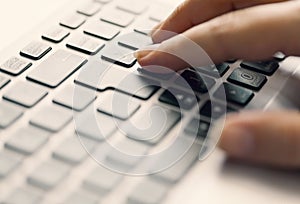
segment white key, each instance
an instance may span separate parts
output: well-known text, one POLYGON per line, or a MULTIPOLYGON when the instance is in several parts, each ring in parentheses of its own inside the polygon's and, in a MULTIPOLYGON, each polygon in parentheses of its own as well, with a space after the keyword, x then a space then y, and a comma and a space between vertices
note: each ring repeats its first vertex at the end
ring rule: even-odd
POLYGON ((23 188, 19 188, 12 192, 10 196, 6 199, 4 203, 7 204, 36 204, 40 203, 40 202, 42 198, 41 194, 31 190, 23 188))
POLYGON ((134 31, 137 32, 147 35, 149 35, 154 27, 158 24, 158 22, 150 19, 142 19, 144 20, 140 22, 142 23, 137 24, 134 28, 134 31))
POLYGON ((6 151, 2 151, 1 153, 0 151, 0 179, 4 178, 5 177, 9 174, 18 166, 19 166, 22 160, 21 157, 19 157, 13 154, 6 151))
POLYGON ((90 23, 84 30, 85 33, 102 39, 107 40, 111 40, 115 37, 120 33, 120 29, 117 27, 108 23, 103 22, 99 21, 95 21, 97 22, 90 23))
POLYGON ((20 53, 23 56, 34 60, 38 60, 40 59, 48 53, 52 48, 46 44, 45 44, 41 42, 35 41, 36 42, 32 42, 22 49, 20 53))
POLYGON ((78 9, 77 12, 87 16, 92 16, 96 14, 101 8, 102 7, 101 4, 94 2, 89 2, 85 4, 78 9))
POLYGON ((73 193, 61 204, 96 204, 98 203, 98 199, 93 196, 88 195, 88 194, 81 191, 78 191, 73 193))
POLYGON ((11 104, 4 102, 0 102, 0 129, 6 128, 9 126, 23 115, 23 111, 20 107, 14 106, 11 104))
POLYGON ((87 18, 82 15, 75 13, 74 14, 67 16, 63 19, 60 21, 60 25, 64 26, 71 29, 76 29, 80 27, 81 25, 85 23, 86 19, 87 18))
POLYGON ((48 40, 52 42, 58 43, 60 42, 67 37, 70 33, 71 32, 69 32, 63 28, 61 27, 55 26, 51 28, 45 32, 42 36, 42 38, 48 40))
POLYGON ((138 15, 138 14, 142 14, 146 10, 148 6, 147 5, 144 1, 136 0, 122 0, 117 3, 117 8, 121 10, 125 11, 138 15))
POLYGON ((147 36, 140 33, 134 32, 121 36, 118 40, 118 43, 123 46, 127 47, 131 49, 136 50, 144 47, 153 44, 153 42, 150 36, 147 36))
MULTIPOLYGON (((25 60, 18 57, 12 57, 5 62, 5 63, 0 66, 0 69, 4 72, 8 73, 15 76, 20 74, 30 67, 33 64, 25 60)), ((1 84, 0 86, 1 88, 1 84)))
POLYGON ((50 160, 46 162, 45 162, 38 167, 35 171, 31 173, 27 180, 29 184, 36 186, 45 190, 49 190, 53 188, 59 184, 68 174, 70 170, 70 167, 65 164, 62 163, 54 160, 50 160))
POLYGON ((96 54, 99 50, 103 48, 105 44, 102 42, 98 40, 82 34, 76 34, 71 38, 67 44, 67 47, 74 49, 87 54, 92 55, 96 54))
POLYGON ((121 27, 126 27, 133 22, 134 18, 134 15, 128 13, 123 11, 117 10, 110 10, 101 14, 101 20, 121 27))

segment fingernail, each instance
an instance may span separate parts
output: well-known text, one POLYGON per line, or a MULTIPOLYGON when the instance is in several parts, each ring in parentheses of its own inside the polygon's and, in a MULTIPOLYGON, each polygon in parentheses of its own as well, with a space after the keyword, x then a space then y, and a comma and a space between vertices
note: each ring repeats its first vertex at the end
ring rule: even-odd
POLYGON ((134 53, 134 57, 139 61, 143 58, 150 54, 152 51, 148 50, 139 50, 135 52, 134 53))
POLYGON ((224 128, 221 140, 220 146, 228 153, 234 156, 240 157, 244 157, 249 155, 253 153, 255 148, 254 137, 254 136, 251 131, 245 128, 239 127, 231 127, 224 128))

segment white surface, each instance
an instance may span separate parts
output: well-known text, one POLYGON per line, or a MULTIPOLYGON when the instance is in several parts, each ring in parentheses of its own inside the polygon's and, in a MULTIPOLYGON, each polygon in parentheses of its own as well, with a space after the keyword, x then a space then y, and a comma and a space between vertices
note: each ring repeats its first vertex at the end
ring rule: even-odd
MULTIPOLYGON (((235 163, 224 162, 221 152, 217 152, 206 161, 197 165, 182 183, 174 190, 176 193, 169 196, 167 203, 176 203, 180 204, 185 203, 242 203, 279 203, 300 203, 300 174, 296 172, 283 172, 253 167, 235 163)), ((0 49, 2 49, 19 38, 41 22, 61 5, 67 1, 65 0, 0 0, 0 24, 1 28, 0 37, 0 49)))

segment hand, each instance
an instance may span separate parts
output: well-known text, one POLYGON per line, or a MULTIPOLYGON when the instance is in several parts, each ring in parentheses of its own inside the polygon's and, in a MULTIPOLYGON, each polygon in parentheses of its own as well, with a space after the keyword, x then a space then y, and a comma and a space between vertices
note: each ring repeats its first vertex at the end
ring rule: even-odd
MULTIPOLYGON (((179 49, 185 45, 177 35, 164 35, 163 30, 179 33, 192 40, 204 49, 216 64, 229 59, 261 60, 269 58, 277 51, 281 51, 289 55, 300 55, 300 1, 268 0, 187 0, 165 21, 156 27, 152 34, 153 42, 158 43, 162 42, 159 51, 138 51, 136 55, 141 66, 158 65, 178 70, 187 66, 184 62, 176 60, 174 56, 166 54, 168 50, 179 49), (178 43, 164 43, 172 39, 178 43)), ((256 112, 249 112, 228 116, 220 142, 220 147, 226 151, 230 157, 254 163, 285 168, 300 168, 300 114, 296 112, 272 112, 268 113, 256 112)))

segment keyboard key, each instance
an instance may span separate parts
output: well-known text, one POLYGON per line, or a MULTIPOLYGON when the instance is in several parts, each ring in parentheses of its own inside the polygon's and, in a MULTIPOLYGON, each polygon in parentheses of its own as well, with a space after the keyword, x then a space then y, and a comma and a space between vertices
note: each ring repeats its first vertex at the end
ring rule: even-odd
POLYGON ((263 75, 255 72, 240 68, 238 68, 233 71, 233 73, 229 76, 228 81, 229 81, 238 85, 255 90, 260 90, 267 81, 267 80, 266 76, 263 75))
POLYGON ((27 79, 34 81, 51 88, 54 88, 58 86, 84 64, 88 61, 84 58, 73 54, 63 50, 58 50, 52 55, 38 66, 31 72, 27 75, 27 79))
POLYGON ((170 186, 164 184, 150 179, 146 179, 134 188, 134 189, 129 195, 127 203, 130 204, 138 204, 136 203, 143 204, 154 204, 161 203, 164 198, 167 194, 170 188, 170 186))
POLYGON ((241 67, 261 73, 267 75, 271 76, 270 75, 274 74, 275 71, 279 68, 279 64, 275 61, 266 61, 254 62, 244 61, 241 63, 241 67))
POLYGON ((159 22, 160 22, 166 19, 173 11, 174 10, 169 8, 163 7, 159 6, 161 7, 153 7, 150 12, 149 18, 152 20, 159 22))
POLYGON ((40 188, 44 190, 49 190, 53 188, 59 184, 68 174, 70 170, 70 167, 65 164, 62 163, 54 160, 50 160, 43 163, 34 171, 30 174, 27 180, 29 184, 40 188))
POLYGON ((197 136, 202 139, 205 139, 207 136, 209 130, 210 124, 204 121, 197 119, 192 119, 187 125, 184 131, 189 135, 193 136, 197 136))
POLYGON ((54 103, 61 105, 68 108, 73 109, 76 111, 82 111, 97 98, 96 97, 95 92, 91 90, 80 86, 68 85, 61 91, 57 94, 53 100, 54 103))
POLYGON ((92 38, 91 37, 80 34, 76 34, 78 35, 74 35, 67 44, 67 47, 82 52, 86 54, 93 55, 100 51, 104 46, 105 44, 102 42, 92 38))
POLYGON ((135 32, 131 33, 129 33, 124 35, 119 38, 118 43, 123 46, 127 47, 131 49, 136 50, 149 45, 153 44, 153 42, 150 36, 143 35, 139 33, 135 32))
POLYGON ((217 77, 215 78, 221 77, 229 70, 230 66, 226 63, 222 63, 222 64, 215 65, 204 67, 200 67, 194 68, 198 71, 203 73, 208 74, 214 77, 217 77))
POLYGON ((29 44, 24 48, 20 51, 20 53, 21 55, 30 59, 37 60, 41 59, 44 56, 52 49, 51 47, 43 43, 39 42, 33 42, 29 44))
POLYGON ((237 111, 231 108, 225 105, 214 101, 213 104, 213 108, 212 106, 212 102, 210 101, 208 101, 203 107, 200 112, 200 114, 209 118, 213 117, 211 118, 217 119, 226 114, 227 113, 234 112, 237 111))
POLYGON ((102 142, 103 141, 109 137, 116 131, 117 127, 115 119, 99 112, 95 113, 89 109, 94 107, 89 107, 83 114, 75 118, 76 124, 76 131, 80 137, 86 137, 86 138, 94 140, 98 142, 102 142), (94 113, 95 114, 90 114, 90 113, 94 113))
POLYGON ((280 52, 276 52, 278 53, 275 53, 273 57, 274 57, 275 60, 282 61, 286 59, 287 57, 284 53, 280 52))
POLYGON ((48 93, 44 88, 28 82, 20 82, 22 81, 15 83, 3 96, 3 98, 10 101, 23 106, 27 108, 30 108, 34 106, 45 97, 48 93))
POLYGON ((43 39, 56 43, 58 43, 62 41, 68 36, 69 36, 70 32, 69 32, 63 28, 61 27, 56 26, 54 27, 53 27, 46 31, 42 36, 43 39))
POLYGON ((0 89, 1 89, 5 86, 10 82, 10 79, 6 77, 0 75, 0 89))
POLYGON ((49 133, 33 127, 32 126, 28 126, 28 127, 17 130, 12 136, 5 144, 5 147, 9 149, 20 153, 25 155, 29 155, 33 154, 39 149, 48 141, 49 137, 49 133))
POLYGON ((15 190, 14 190, 10 195, 5 201, 4 203, 7 204, 36 204, 40 203, 42 199, 42 195, 39 193, 31 190, 27 188, 19 188, 15 190))
MULTIPOLYGON (((111 163, 116 163, 114 164, 119 165, 130 168, 133 167, 145 156, 149 149, 149 146, 139 142, 126 138, 121 141, 115 145, 114 146, 114 151, 109 152, 106 158, 107 161, 111 163)), ((120 136, 124 136, 122 135, 117 135, 120 136)))
POLYGON ((147 8, 148 7, 146 3, 138 0, 121 0, 123 1, 119 1, 117 5, 117 8, 124 11, 130 12, 130 13, 138 15, 138 14, 142 14, 147 8))
POLYGON ((100 8, 101 10, 102 5, 98 3, 94 2, 90 2, 88 3, 87 3, 80 7, 77 11, 78 13, 88 16, 92 16, 99 12, 100 8))
POLYGON ((137 24, 134 28, 134 31, 142 34, 149 35, 154 27, 158 24, 157 21, 154 21, 150 19, 142 19, 144 20, 140 22, 142 23, 137 24))
POLYGON ((113 0, 94 0, 97 2, 104 4, 111 2, 113 0))
POLYGON ((57 132, 61 130, 63 128, 72 120, 72 116, 73 116, 72 112, 66 109, 62 108, 61 107, 52 105, 53 106, 47 106, 42 109, 34 115, 30 121, 31 124, 37 127, 47 130, 51 132, 57 132))
POLYGON ((6 151, 1 151, 0 154, 0 179, 2 179, 6 177, 7 176, 20 165, 22 160, 21 157, 19 157, 13 154, 6 151))
POLYGON ((4 102, 0 102, 0 129, 2 129, 6 128, 16 121, 18 119, 23 115, 23 110, 20 108, 11 104, 4 102))
POLYGON ((113 172, 109 170, 99 166, 91 172, 88 176, 83 182, 83 187, 86 189, 101 195, 109 193, 112 190, 116 187, 121 180, 122 179, 122 175, 118 173, 113 172))
POLYGON ((64 26, 71 29, 76 29, 80 27, 81 25, 85 23, 86 19, 83 15, 77 14, 75 13, 66 17, 60 21, 60 25, 64 26))
POLYGON ((89 195, 81 190, 82 191, 77 191, 71 194, 62 204, 98 204, 99 202, 99 200, 94 197, 89 195))
POLYGON ((225 90, 226 100, 236 104, 244 106, 247 105, 254 96, 254 93, 250 90, 240 87, 228 83, 224 83, 223 87, 219 87, 219 89, 215 92, 214 96, 217 98, 222 99, 220 100, 225 99, 224 92, 225 90))
POLYGON ((111 66, 103 63, 95 62, 94 63, 84 67, 81 71, 80 76, 74 81, 77 83, 97 90, 102 91, 109 89, 115 89, 128 94, 144 100, 148 99, 160 88, 156 87, 160 84, 159 83, 145 78, 141 76, 134 73, 130 73, 118 67, 109 67, 111 66), (102 79, 100 84, 99 79, 102 79))
MULTIPOLYGON (((5 63, 0 66, 0 70, 6 73, 10 74, 14 76, 16 76, 20 74, 30 67, 31 65, 32 67, 32 63, 26 61, 18 57, 12 57, 5 62, 5 63)), ((1 88, 1 84, 0 86, 1 88)))
POLYGON ((178 89, 170 88, 167 90, 160 96, 159 101, 170 105, 185 109, 190 109, 194 107, 198 100, 197 96, 194 95, 178 89))
POLYGON ((201 75, 197 72, 195 72, 191 70, 185 70, 181 75, 175 82, 175 84, 177 84, 186 89, 188 89, 192 88, 193 91, 201 93, 207 93, 215 84, 216 83, 214 79, 201 75))
POLYGON ((143 68, 139 68, 136 70, 140 73, 139 74, 143 75, 148 76, 157 80, 164 80, 162 81, 170 80, 175 74, 174 72, 166 73, 157 73, 152 71, 148 71, 148 70, 143 68))
POLYGON ((117 10, 109 10, 109 12, 102 13, 102 15, 101 20, 121 27, 126 27, 130 25, 133 21, 134 19, 134 15, 128 13, 123 11, 117 10))
POLYGON ((99 102, 97 110, 104 113, 120 119, 122 120, 126 120, 132 116, 141 106, 141 103, 136 99, 131 97, 131 96, 117 92, 110 91, 106 91, 102 96, 99 102))
POLYGON ((75 165, 81 163, 88 155, 87 151, 90 152, 95 148, 96 144, 94 141, 84 138, 78 138, 77 135, 73 135, 75 136, 70 137, 62 142, 54 151, 53 153, 53 157, 60 160, 68 163, 72 165, 75 165))
POLYGON ((103 50, 101 58, 109 62, 123 66, 127 68, 129 68, 133 66, 136 62, 136 58, 134 57, 133 52, 132 50, 125 47, 120 46, 116 45, 112 45, 105 47, 103 50))
POLYGON ((126 133, 126 135, 130 138, 138 141, 142 141, 151 144, 156 144, 165 137, 168 132, 174 127, 181 118, 181 113, 156 105, 151 105, 153 106, 146 110, 148 111, 141 114, 137 115, 131 119, 130 123, 126 123, 122 129, 122 131, 126 133))
POLYGON ((84 33, 106 40, 111 40, 117 36, 120 32, 120 30, 119 28, 115 26, 104 22, 98 21, 96 22, 91 23, 86 27, 84 29, 84 33))

